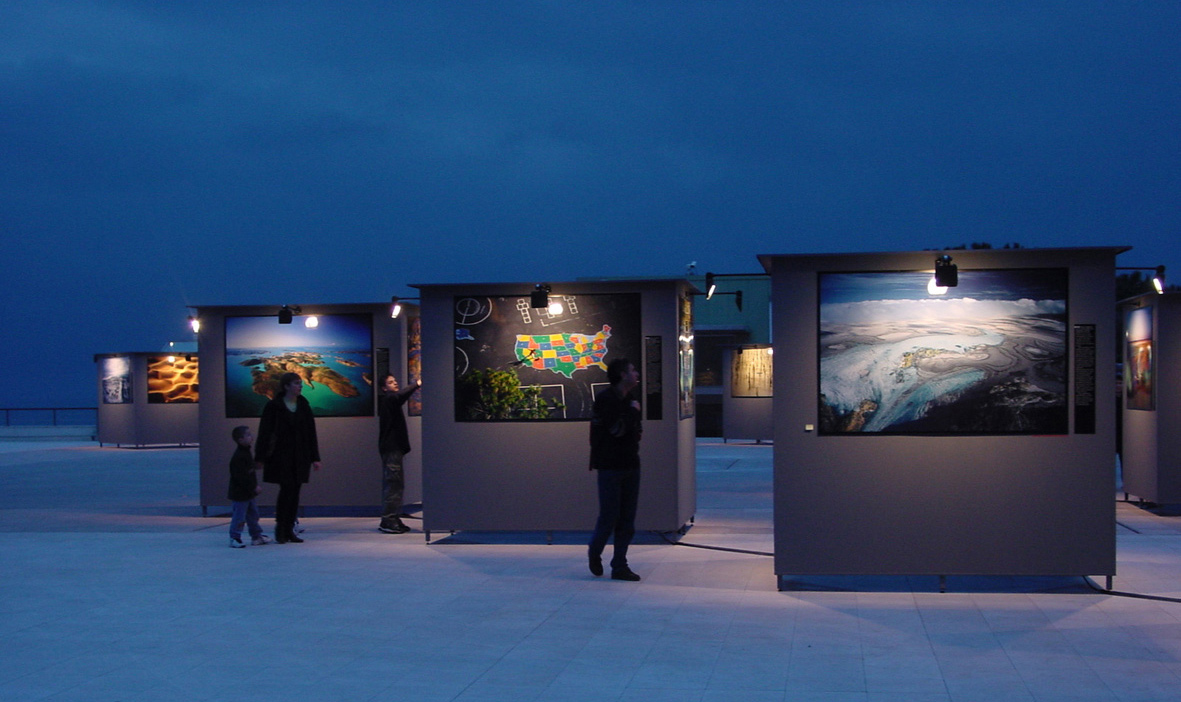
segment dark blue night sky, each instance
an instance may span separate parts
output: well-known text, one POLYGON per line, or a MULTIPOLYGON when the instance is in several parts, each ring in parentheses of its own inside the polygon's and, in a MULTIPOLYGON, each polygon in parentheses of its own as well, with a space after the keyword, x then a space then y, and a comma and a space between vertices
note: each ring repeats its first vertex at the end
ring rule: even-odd
POLYGON ((1120 265, 1166 265, 1181 276, 1181 41, 1181 2, 739 2, 202 2, 10 0, 0 4, 0 226, 5 274, 0 277, 0 355, 15 372, 0 387, 0 407, 94 404, 94 353, 159 350, 169 341, 187 341, 185 305, 366 302, 413 294, 406 284, 513 280, 561 281, 586 276, 678 276, 695 260, 698 272, 758 272, 757 254, 923 250, 981 241, 1039 247, 1132 245, 1120 265))
MULTIPOLYGON (((1068 292, 1068 270, 1064 268, 1046 268, 1042 269, 1001 269, 997 270, 965 269, 959 270, 957 287, 945 288, 937 297, 941 299, 969 298, 977 300, 1066 300, 1068 292)), ((933 297, 928 290, 928 283, 933 276, 933 270, 921 271, 899 271, 859 273, 827 272, 819 275, 820 297, 825 304, 838 304, 886 300, 925 300, 933 297)))

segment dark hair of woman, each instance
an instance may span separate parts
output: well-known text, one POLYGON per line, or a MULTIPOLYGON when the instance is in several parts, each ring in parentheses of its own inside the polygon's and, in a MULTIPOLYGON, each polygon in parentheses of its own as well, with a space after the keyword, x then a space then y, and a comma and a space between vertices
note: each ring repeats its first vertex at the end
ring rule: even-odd
POLYGON ((275 396, 277 398, 281 398, 285 397, 287 391, 287 387, 291 382, 302 379, 298 374, 292 372, 288 372, 281 375, 279 379, 279 388, 275 396))

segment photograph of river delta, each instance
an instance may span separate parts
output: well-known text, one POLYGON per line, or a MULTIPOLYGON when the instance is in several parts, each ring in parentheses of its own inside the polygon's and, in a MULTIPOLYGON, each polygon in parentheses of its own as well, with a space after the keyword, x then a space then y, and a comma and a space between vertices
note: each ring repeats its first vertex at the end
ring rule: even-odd
POLYGON ((932 272, 820 273, 819 278, 819 431, 823 434, 1060 434, 1068 432, 1067 355, 1067 269, 960 270, 958 287, 928 289, 932 272))

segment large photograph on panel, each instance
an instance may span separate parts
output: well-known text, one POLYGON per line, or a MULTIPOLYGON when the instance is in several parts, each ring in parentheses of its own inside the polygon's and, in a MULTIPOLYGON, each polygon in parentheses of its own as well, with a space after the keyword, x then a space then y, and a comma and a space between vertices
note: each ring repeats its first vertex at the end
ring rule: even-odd
POLYGON ((679 299, 678 330, 678 394, 679 416, 682 420, 695 416, 695 381, 694 336, 691 298, 684 296, 679 299))
POLYGON ((1068 432, 1067 333, 1068 269, 960 270, 958 287, 936 288, 930 272, 819 273, 819 429, 821 434, 1064 434, 1068 432))
POLYGON ((1152 410, 1154 405, 1153 340, 1152 307, 1142 307, 1128 312, 1125 319, 1125 331, 1126 343, 1124 377, 1125 405, 1128 409, 1143 410, 1152 410))
POLYGON ((167 355, 147 357, 148 404, 196 403, 199 399, 198 358, 191 355, 167 355))
POLYGON ((307 326, 305 317, 296 317, 292 324, 279 324, 275 316, 226 317, 225 321, 226 417, 259 417, 264 406, 277 390, 279 377, 286 372, 296 372, 304 381, 303 394, 317 416, 372 416, 374 403, 371 314, 355 315, 318 315, 316 326, 307 326))
POLYGON ((772 359, 773 350, 769 347, 739 347, 733 350, 731 358, 731 398, 761 397, 766 398, 772 397, 773 380, 772 359))
POLYGON ((127 404, 132 402, 131 358, 118 356, 103 358, 100 366, 101 372, 102 400, 103 404, 127 404))
MULTIPOLYGON (((421 354, 421 316, 412 316, 407 318, 407 382, 411 385, 421 382, 422 377, 421 354)), ((414 392, 406 402, 408 416, 422 416, 422 402, 421 398, 422 392, 414 392)))
POLYGON ((602 294, 550 295, 551 308, 532 308, 530 296, 456 296, 454 303, 456 421, 512 421, 585 420, 591 417, 595 393, 607 386, 606 366, 613 358, 626 357, 642 369, 641 314, 640 294, 602 294))

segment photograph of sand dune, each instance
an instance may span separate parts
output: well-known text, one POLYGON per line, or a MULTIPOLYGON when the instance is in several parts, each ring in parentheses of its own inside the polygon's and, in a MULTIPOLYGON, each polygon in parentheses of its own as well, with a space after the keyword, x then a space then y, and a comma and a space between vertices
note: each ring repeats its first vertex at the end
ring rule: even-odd
POLYGON ((198 361, 195 356, 172 356, 147 357, 148 404, 197 403, 199 398, 198 361))

